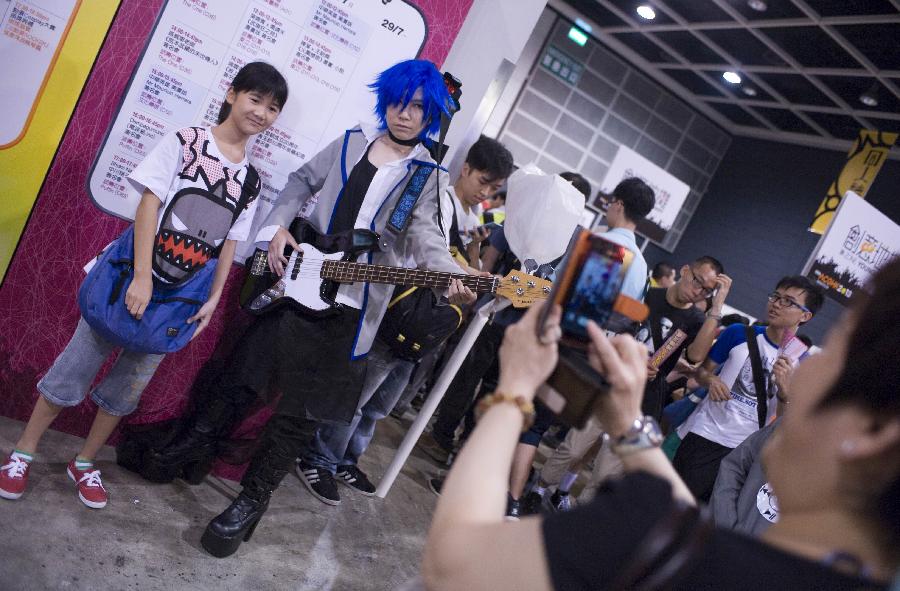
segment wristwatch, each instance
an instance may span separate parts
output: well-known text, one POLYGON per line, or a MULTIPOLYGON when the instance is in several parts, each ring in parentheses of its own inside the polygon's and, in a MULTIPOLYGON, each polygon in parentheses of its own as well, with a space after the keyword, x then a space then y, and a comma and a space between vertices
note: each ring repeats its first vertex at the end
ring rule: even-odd
POLYGON ((643 450, 661 446, 664 438, 656 419, 648 415, 634 420, 630 427, 625 433, 614 440, 606 433, 603 438, 610 443, 612 452, 619 456, 625 456, 643 450))

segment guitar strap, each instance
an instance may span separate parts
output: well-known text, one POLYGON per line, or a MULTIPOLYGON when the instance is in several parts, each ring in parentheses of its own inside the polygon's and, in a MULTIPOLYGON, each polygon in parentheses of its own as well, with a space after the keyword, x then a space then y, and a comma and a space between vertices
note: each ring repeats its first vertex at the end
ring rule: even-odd
POLYGON ((379 242, 379 247, 384 251, 391 249, 397 238, 407 227, 413 210, 426 185, 428 179, 434 168, 430 166, 418 165, 412 174, 388 219, 386 226, 386 231, 379 242))

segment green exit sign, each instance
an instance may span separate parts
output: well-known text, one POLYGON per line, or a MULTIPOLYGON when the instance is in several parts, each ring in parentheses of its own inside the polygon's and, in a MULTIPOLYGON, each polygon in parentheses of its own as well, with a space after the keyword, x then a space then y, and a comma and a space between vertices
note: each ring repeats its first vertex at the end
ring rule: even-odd
POLYGON ((584 46, 588 40, 588 35, 583 31, 576 26, 572 26, 568 33, 568 38, 580 46, 584 46))

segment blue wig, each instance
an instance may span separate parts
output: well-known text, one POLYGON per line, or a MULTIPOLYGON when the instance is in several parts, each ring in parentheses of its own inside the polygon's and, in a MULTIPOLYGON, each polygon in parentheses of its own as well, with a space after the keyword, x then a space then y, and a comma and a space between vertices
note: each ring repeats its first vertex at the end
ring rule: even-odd
POLYGON ((375 110, 381 130, 387 130, 386 113, 389 106, 398 105, 405 108, 418 89, 422 88, 423 110, 423 121, 425 125, 421 134, 422 139, 439 131, 441 112, 450 115, 448 106, 451 99, 444 83, 442 76, 431 61, 414 59, 400 62, 381 72, 369 86, 377 96, 375 110))

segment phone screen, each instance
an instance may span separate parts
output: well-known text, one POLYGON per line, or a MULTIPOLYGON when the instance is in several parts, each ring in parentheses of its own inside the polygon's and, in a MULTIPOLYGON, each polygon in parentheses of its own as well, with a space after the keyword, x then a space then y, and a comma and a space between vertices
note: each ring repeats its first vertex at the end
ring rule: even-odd
POLYGON ((572 284, 571 291, 565 301, 561 323, 562 333, 582 339, 587 339, 587 322, 592 320, 601 327, 605 325, 611 313, 623 281, 624 253, 621 247, 615 248, 611 243, 606 242, 600 249, 591 248, 583 254, 584 260, 579 274, 572 284))

